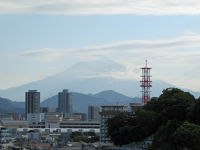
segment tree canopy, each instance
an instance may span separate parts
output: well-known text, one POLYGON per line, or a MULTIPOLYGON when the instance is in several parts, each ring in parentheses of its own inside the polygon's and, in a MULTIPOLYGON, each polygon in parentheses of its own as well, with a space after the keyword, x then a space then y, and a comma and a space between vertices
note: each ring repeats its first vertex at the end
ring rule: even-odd
POLYGON ((150 102, 149 102, 136 112, 135 118, 121 114, 112 118, 107 121, 108 130, 108 134, 115 145, 122 145, 130 143, 136 141, 141 141, 148 137, 153 136, 153 142, 150 149, 160 150, 159 149, 167 150, 192 149, 196 150, 198 146, 197 145, 200 141, 200 97, 197 101, 194 96, 189 93, 176 88, 170 88, 163 90, 163 93, 157 98, 152 98, 150 102))

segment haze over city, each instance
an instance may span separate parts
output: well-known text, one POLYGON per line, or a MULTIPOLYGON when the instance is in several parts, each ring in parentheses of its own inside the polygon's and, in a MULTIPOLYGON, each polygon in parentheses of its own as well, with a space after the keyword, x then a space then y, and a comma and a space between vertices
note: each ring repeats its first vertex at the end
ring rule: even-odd
POLYGON ((164 1, 160 0, 140 1, 119 0, 93 1, 82 1, 78 0, 74 1, 64 0, 59 1, 53 0, 33 1, 17 0, 19 1, 10 0, 6 1, 0 0, 0 63, 1 72, 0 76, 1 80, 0 88, 5 89, 21 85, 48 77, 64 71, 77 63, 106 60, 110 60, 122 65, 127 69, 123 70, 118 70, 95 74, 96 78, 104 76, 120 79, 135 79, 139 80, 141 74, 140 69, 144 64, 144 60, 148 59, 150 67, 153 67, 152 74, 154 80, 161 80, 178 87, 185 88, 195 91, 200 91, 199 82, 200 64, 199 66, 200 52, 199 50, 200 46, 200 21, 199 17, 200 11, 200 2, 196 0, 189 1, 187 0, 173 0, 164 1))
POLYGON ((38 150, 42 149, 57 150, 151 150, 199 150, 200 136, 200 62, 200 1, 194 0, 0 0, 0 99, 0 150, 38 150))

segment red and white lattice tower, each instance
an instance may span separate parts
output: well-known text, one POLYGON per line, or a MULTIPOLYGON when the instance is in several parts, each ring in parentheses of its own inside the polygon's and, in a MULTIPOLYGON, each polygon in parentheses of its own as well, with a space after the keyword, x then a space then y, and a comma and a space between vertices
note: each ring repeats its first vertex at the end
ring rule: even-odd
POLYGON ((151 85, 152 81, 150 79, 151 75, 150 77, 150 70, 153 68, 148 67, 147 64, 147 59, 146 62, 146 66, 140 69, 142 69, 142 74, 141 78, 142 76, 141 85, 140 85, 142 88, 142 103, 145 104, 149 101, 150 101, 150 91, 151 93, 150 88, 152 87, 152 83, 151 85))

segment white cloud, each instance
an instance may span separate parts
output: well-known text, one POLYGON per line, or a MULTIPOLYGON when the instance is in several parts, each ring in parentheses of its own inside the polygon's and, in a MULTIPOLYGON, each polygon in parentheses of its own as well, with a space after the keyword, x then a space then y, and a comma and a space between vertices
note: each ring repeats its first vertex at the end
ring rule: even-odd
POLYGON ((127 14, 148 15, 164 15, 185 14, 189 14, 191 15, 196 14, 200 14, 200 1, 196 0, 83 0, 33 0, 0 0, 0 13, 33 13, 56 14, 65 14, 69 15, 73 14, 77 15, 100 14, 127 14))
POLYGON ((31 58, 35 58, 41 61, 47 61, 45 62, 53 61, 58 59, 65 54, 65 55, 67 54, 65 50, 57 49, 44 48, 42 49, 35 50, 25 51, 22 55, 22 56, 31 57, 31 58))
POLYGON ((196 56, 200 54, 200 51, 197 49, 200 48, 200 35, 192 33, 191 34, 188 30, 186 35, 172 39, 162 40, 138 40, 126 41, 108 44, 104 45, 87 47, 78 49, 57 49, 45 48, 43 49, 26 51, 21 54, 23 56, 30 57, 38 59, 42 61, 53 61, 57 59, 59 59, 64 56, 72 56, 81 58, 82 57, 94 56, 99 57, 104 57, 112 55, 117 55, 121 53, 125 55, 129 55, 130 54, 136 56, 140 56, 145 54, 147 56, 145 57, 150 56, 153 58, 159 58, 163 60, 167 60, 176 58, 178 55, 181 56, 196 56))

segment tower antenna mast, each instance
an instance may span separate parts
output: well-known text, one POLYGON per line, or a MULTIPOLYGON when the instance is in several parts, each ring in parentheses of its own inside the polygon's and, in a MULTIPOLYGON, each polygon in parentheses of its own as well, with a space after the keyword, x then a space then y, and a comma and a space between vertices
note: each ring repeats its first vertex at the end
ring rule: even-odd
POLYGON ((152 68, 148 67, 147 64, 147 58, 146 61, 146 66, 140 69, 142 69, 142 80, 140 81, 141 85, 140 85, 142 88, 142 103, 145 104, 149 101, 150 101, 150 91, 151 93, 150 89, 152 86, 152 82, 150 78, 151 78, 150 71, 152 68))

